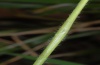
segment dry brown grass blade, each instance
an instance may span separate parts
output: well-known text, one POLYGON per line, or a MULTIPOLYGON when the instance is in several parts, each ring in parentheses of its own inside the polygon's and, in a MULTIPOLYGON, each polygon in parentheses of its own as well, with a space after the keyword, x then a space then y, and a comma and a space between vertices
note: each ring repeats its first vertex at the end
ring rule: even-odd
POLYGON ((38 16, 34 15, 36 16, 24 14, 19 13, 21 14, 16 14, 17 17, 23 18, 36 19, 46 20, 53 21, 61 21, 65 19, 61 19, 59 18, 60 19, 48 17, 44 16, 45 17, 41 16, 38 16))
POLYGON ((33 13, 38 14, 43 13, 47 11, 54 10, 54 9, 66 7, 74 5, 75 4, 71 4, 65 3, 63 4, 58 4, 50 6, 49 6, 42 8, 34 10, 33 9, 33 13))
POLYGON ((49 33, 54 31, 59 27, 52 27, 48 28, 40 29, 37 30, 27 31, 15 33, 2 34, 0 34, 0 37, 7 36, 18 36, 22 35, 35 34, 42 34, 49 33))
MULTIPOLYGON (((1 34, 0 33, 0 37, 7 36, 11 36, 15 35, 18 36, 23 35, 36 34, 43 34, 53 32, 57 30, 58 26, 57 27, 53 27, 41 29, 28 31, 21 32, 15 33, 1 34)), ((87 31, 88 30, 99 30, 99 28, 95 29, 97 28, 84 28, 92 25, 100 24, 100 20, 96 20, 98 21, 93 21, 81 23, 75 25, 74 27, 74 31, 76 31, 76 32, 80 30, 86 31, 85 30, 87 31)), ((72 28, 72 30, 73 30, 73 29, 72 28)))
POLYGON ((21 57, 20 56, 16 56, 16 57, 10 59, 0 64, 1 65, 7 65, 11 63, 16 62, 16 61, 21 59, 21 57))
MULTIPOLYGON (((0 64, 1 65, 7 65, 11 63, 15 62, 23 58, 19 56, 15 56, 17 57, 14 57, 0 64)), ((47 42, 44 43, 39 45, 33 48, 32 50, 35 51, 39 50, 44 47, 49 43, 47 42)), ((24 52, 23 54, 27 55, 30 54, 29 51, 24 52)))
POLYGON ((12 39, 24 49, 24 50, 29 52, 31 54, 29 55, 35 56, 39 55, 35 52, 22 41, 16 36, 12 36, 12 39))
POLYGON ((100 27, 91 27, 89 28, 82 28, 72 29, 69 33, 71 34, 77 32, 82 32, 89 31, 93 31, 100 30, 100 27))
POLYGON ((83 54, 81 53, 86 51, 77 51, 75 52, 71 52, 58 54, 52 55, 51 54, 50 58, 54 58, 63 57, 68 57, 75 56, 81 54, 83 54))
POLYGON ((97 21, 93 21, 82 23, 80 23, 74 26, 76 28, 83 28, 88 27, 94 25, 98 24, 96 25, 100 24, 100 20, 95 20, 97 21))
POLYGON ((7 45, 12 44, 15 42, 8 40, 1 38, 0 37, 0 42, 3 42, 7 44, 7 45))

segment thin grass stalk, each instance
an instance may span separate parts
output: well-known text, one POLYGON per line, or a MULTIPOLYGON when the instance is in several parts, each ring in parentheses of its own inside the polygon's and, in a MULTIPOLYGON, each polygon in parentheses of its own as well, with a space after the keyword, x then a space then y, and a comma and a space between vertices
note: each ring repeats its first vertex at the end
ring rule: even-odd
POLYGON ((54 50, 64 38, 70 29, 76 18, 77 18, 81 11, 89 0, 81 0, 75 9, 69 17, 64 23, 58 31, 53 38, 50 43, 43 52, 38 58, 33 65, 41 65, 45 62, 48 57, 54 50))

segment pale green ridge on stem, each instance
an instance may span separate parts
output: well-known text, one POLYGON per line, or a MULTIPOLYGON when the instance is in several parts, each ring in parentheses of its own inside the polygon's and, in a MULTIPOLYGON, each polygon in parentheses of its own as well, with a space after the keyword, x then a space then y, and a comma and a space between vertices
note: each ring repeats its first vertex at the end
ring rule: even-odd
POLYGON ((81 0, 75 9, 69 17, 64 23, 62 26, 58 31, 53 38, 50 43, 39 57, 35 62, 33 65, 41 65, 45 62, 48 57, 54 50, 56 48, 66 35, 70 29, 73 23, 77 17, 80 13, 81 11, 89 0, 81 0))

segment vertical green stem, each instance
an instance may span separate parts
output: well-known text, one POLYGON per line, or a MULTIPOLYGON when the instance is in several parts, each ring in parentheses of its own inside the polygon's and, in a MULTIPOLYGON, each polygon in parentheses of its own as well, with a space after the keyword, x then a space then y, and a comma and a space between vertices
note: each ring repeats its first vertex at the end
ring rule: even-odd
POLYGON ((62 26, 58 31, 53 38, 50 43, 39 57, 35 62, 33 65, 41 65, 45 62, 48 57, 59 44, 63 39, 66 35, 70 29, 75 20, 80 13, 81 11, 89 0, 81 0, 75 9, 69 17, 64 23, 62 26))

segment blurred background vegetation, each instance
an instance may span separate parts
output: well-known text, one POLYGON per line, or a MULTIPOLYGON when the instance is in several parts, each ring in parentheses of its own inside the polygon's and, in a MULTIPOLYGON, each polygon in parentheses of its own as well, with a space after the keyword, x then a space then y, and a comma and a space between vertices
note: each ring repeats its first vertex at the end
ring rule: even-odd
MULTIPOLYGON (((48 44, 56 32, 70 14, 76 6, 80 0, 0 0, 0 65, 32 65, 36 58, 44 49, 48 44)), ((90 0, 75 22, 69 33, 69 36, 62 41, 62 42, 55 50, 51 55, 49 58, 51 58, 46 61, 45 65, 100 65, 100 0, 90 0)))

